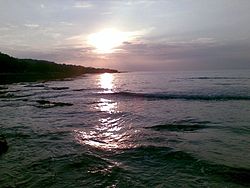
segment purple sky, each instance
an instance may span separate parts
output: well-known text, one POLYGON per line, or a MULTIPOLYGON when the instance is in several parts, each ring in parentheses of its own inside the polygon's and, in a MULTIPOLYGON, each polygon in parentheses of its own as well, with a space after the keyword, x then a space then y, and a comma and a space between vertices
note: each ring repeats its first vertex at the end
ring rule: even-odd
POLYGON ((0 51, 21 58, 30 58, 50 60, 60 63, 79 64, 85 66, 104 67, 115 68, 121 70, 198 70, 250 68, 250 1, 246 0, 157 0, 116 1, 98 0, 87 1, 79 0, 38 0, 34 1, 26 0, 0 0, 0 51), (90 36, 111 28, 118 32, 100 36, 95 45, 88 41, 90 36), (97 52, 99 47, 106 47, 113 44, 112 52, 107 53, 97 52))

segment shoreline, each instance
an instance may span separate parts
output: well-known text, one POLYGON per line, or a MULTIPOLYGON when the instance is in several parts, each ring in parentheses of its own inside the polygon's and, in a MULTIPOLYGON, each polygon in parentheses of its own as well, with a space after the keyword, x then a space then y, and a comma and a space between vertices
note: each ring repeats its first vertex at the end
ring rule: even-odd
POLYGON ((110 71, 90 72, 74 74, 61 72, 50 72, 45 74, 33 72, 34 73, 0 73, 0 84, 3 85, 16 83, 25 82, 44 82, 57 80, 60 81, 66 79, 77 78, 75 77, 83 76, 89 74, 93 74, 112 73, 120 73, 119 71, 113 70, 115 71, 110 71))
POLYGON ((33 82, 42 81, 59 80, 69 78, 74 78, 85 74, 108 73, 119 73, 119 71, 114 69, 102 68, 86 67, 77 65, 63 64, 59 64, 54 62, 41 60, 31 59, 21 59, 9 56, 0 52, 0 64, 1 68, 0 73, 0 84, 8 84, 22 82, 33 82))

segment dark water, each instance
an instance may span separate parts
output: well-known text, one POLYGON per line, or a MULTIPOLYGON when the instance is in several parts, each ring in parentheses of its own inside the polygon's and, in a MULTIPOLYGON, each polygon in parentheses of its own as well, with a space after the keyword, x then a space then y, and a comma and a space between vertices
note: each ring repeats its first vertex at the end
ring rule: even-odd
POLYGON ((218 71, 216 72, 193 72, 133 73, 90 75, 72 80, 41 83, 23 83, 0 86, 0 135, 5 135, 10 147, 8 152, 0 156, 0 187, 146 187, 250 187, 250 71, 218 71))

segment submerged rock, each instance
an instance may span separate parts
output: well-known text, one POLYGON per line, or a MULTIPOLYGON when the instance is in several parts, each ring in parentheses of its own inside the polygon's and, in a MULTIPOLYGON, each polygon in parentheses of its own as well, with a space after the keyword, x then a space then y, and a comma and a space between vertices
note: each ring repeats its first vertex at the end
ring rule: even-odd
POLYGON ((8 92, 3 93, 5 92, 1 92, 0 94, 0 98, 15 98, 15 95, 8 92))
POLYGON ((170 131, 195 131, 201 129, 208 128, 208 126, 200 124, 163 124, 161 125, 157 125, 149 127, 144 127, 147 129, 152 129, 156 131, 161 131, 165 130, 170 131))
POLYGON ((4 98, 1 96, 3 96, 9 92, 7 87, 4 87, 0 86, 0 98, 4 98))
POLYGON ((5 94, 9 92, 7 90, 1 91, 1 88, 0 90, 0 94, 5 94))
POLYGON ((5 138, 0 137, 0 155, 6 152, 7 152, 8 148, 8 146, 7 142, 5 138))
POLYGON ((41 84, 29 84, 24 86, 25 87, 36 87, 40 88, 41 87, 45 87, 45 85, 41 84))
POLYGON ((53 87, 50 89, 57 90, 66 90, 70 88, 68 87, 53 87))
POLYGON ((65 106, 70 106, 74 105, 70 103, 57 102, 53 102, 45 100, 37 100, 36 102, 40 105, 36 105, 36 107, 41 108, 50 108, 60 106, 60 107, 65 106))
POLYGON ((6 87, 0 86, 0 90, 5 90, 9 88, 6 87))

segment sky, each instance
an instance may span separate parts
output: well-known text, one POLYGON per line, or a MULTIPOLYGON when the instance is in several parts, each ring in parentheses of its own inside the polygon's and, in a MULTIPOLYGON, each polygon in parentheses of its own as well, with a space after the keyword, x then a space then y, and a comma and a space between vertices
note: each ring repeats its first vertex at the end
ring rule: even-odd
POLYGON ((132 71, 144 71, 153 70, 157 71, 174 70, 188 70, 241 69, 250 68, 250 0, 148 0, 42 0, 0 0, 0 51, 21 58, 28 58, 49 60, 59 63, 74 64, 86 66, 101 67, 132 71))

